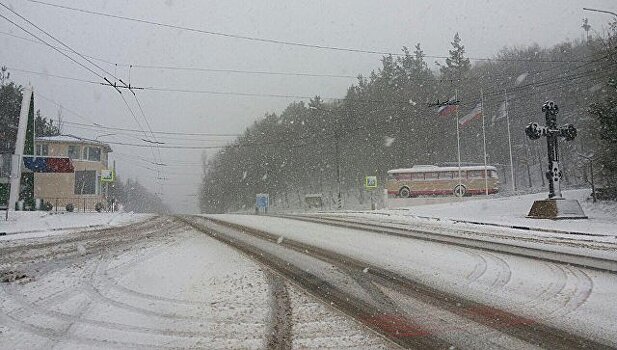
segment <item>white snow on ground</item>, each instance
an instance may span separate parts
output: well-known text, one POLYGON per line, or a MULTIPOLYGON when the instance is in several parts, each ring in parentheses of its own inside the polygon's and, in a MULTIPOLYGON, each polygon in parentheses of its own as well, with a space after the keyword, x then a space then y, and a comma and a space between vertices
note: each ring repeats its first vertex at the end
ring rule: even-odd
POLYGON ((297 289, 291 289, 290 295, 292 310, 292 328, 293 338, 292 349, 361 349, 365 350, 398 349, 397 347, 372 334, 354 321, 316 301, 297 289))
POLYGON ((217 218, 267 231, 278 235, 341 253, 405 275, 439 289, 516 313, 528 318, 540 320, 554 326, 617 346, 617 325, 614 321, 617 309, 617 275, 538 260, 418 240, 280 218, 249 215, 216 215, 217 218))
MULTIPOLYGON (((172 349, 183 348, 206 349, 263 349, 270 323, 271 299, 264 268, 236 250, 205 235, 187 228, 168 219, 155 222, 154 231, 127 245, 114 245, 113 240, 107 240, 103 249, 89 248, 88 254, 54 260, 57 245, 51 245, 36 267, 16 265, 14 261, 4 261, 0 256, 0 263, 16 269, 24 269, 32 279, 0 284, 0 349, 60 348, 65 349, 172 349)), ((333 309, 318 302, 292 285, 287 284, 292 306, 293 349, 350 348, 377 349, 393 349, 391 344, 333 309)), ((19 243, 26 245, 49 242, 50 237, 0 242, 10 248, 19 243)), ((79 232, 69 238, 79 238, 79 232)))
POLYGON ((412 206, 404 208, 378 210, 371 213, 412 219, 420 216, 454 220, 473 221, 509 225, 515 225, 554 230, 571 231, 604 235, 617 235, 617 202, 599 201, 594 203, 589 199, 591 190, 565 190, 563 194, 566 199, 577 199, 581 204, 589 220, 546 220, 525 218, 535 200, 548 198, 546 193, 507 197, 482 199, 466 200, 465 199, 442 204, 412 206))
POLYGON ((5 221, 5 212, 1 212, 0 225, 0 234, 5 232, 6 236, 0 236, 0 240, 9 240, 41 237, 90 228, 101 228, 109 226, 117 226, 144 220, 154 216, 150 214, 138 214, 122 212, 80 213, 59 213, 39 211, 11 211, 9 214, 9 220, 5 221))

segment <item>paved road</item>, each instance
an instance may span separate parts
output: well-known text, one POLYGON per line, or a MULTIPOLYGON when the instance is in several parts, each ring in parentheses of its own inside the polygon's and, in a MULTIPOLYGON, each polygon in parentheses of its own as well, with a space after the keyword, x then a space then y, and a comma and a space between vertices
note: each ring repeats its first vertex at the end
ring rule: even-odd
MULTIPOLYGON (((486 303, 432 287, 395 271, 342 252, 357 252, 358 246, 343 247, 343 240, 332 238, 329 246, 337 249, 324 248, 325 245, 307 243, 310 239, 301 234, 281 236, 281 232, 297 231, 301 228, 283 219, 264 220, 259 230, 246 225, 232 224, 216 219, 193 218, 184 219, 196 228, 243 252, 271 268, 319 298, 325 303, 329 303, 404 348, 419 349, 465 348, 472 349, 508 348, 513 349, 537 348, 556 349, 590 348, 599 349, 612 347, 595 339, 555 327, 549 322, 529 318, 486 303), (283 220, 280 227, 273 225, 276 220, 283 220)), ((542 261, 541 266, 549 269, 556 275, 555 284, 548 285, 535 300, 539 307, 543 298, 566 297, 568 301, 553 311, 554 316, 565 316, 585 303, 593 289, 593 281, 584 270, 542 261)), ((479 279, 492 278, 491 287, 502 288, 511 282, 512 273, 506 260, 494 253, 450 247, 460 254, 469 254, 475 263, 473 271, 467 277, 470 284, 479 279)), ((332 231, 332 235, 341 234, 341 231, 332 231)), ((251 222, 252 218, 237 220, 251 222)), ((357 241, 366 238, 357 235, 357 241)), ((311 223, 313 229, 321 228, 311 223)))
POLYGON ((0 243, 0 278, 8 281, 0 283, 0 348, 5 349, 240 349, 311 349, 334 348, 389 349, 398 347, 347 315, 309 294, 301 287, 235 249, 172 217, 160 217, 148 221, 122 227, 52 236, 44 238, 6 241, 0 243))
MULTIPOLYGON (((127 226, 30 239, 0 242, 0 281, 0 319, 0 349, 61 349, 102 348, 168 349, 185 348, 222 349, 320 349, 324 348, 387 349, 401 348, 418 349, 607 349, 615 345, 614 333, 599 338, 550 321, 557 319, 570 320, 573 325, 593 309, 589 307, 590 298, 606 300, 609 314, 614 296, 604 293, 615 286, 615 275, 552 262, 505 256, 494 252, 370 231, 277 218, 227 217, 227 221, 196 216, 160 217, 127 226), (529 317, 530 312, 518 312, 469 295, 467 291, 481 285, 494 292, 511 293, 524 282, 520 275, 521 264, 551 278, 534 290, 525 310, 542 309, 546 317, 529 317), (407 273, 412 267, 418 271, 452 272, 449 278, 459 290, 432 284, 430 279, 407 273), (409 260, 398 266, 392 263, 406 256, 409 260), (374 254, 388 248, 386 257, 374 254)), ((596 310, 601 317, 607 310, 596 310)))

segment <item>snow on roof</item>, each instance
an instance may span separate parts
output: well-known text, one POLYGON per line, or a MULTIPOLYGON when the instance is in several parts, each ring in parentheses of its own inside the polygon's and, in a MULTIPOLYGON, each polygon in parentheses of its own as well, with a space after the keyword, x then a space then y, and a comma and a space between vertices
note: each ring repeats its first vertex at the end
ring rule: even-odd
POLYGON ((36 142, 44 142, 67 143, 71 143, 90 144, 99 145, 105 148, 108 153, 112 151, 111 147, 107 144, 103 142, 96 140, 89 139, 80 137, 73 135, 67 134, 65 135, 37 137, 36 138, 36 142))
MULTIPOLYGON (((455 166, 448 167, 428 166, 414 166, 413 168, 409 168, 393 169, 388 171, 387 174, 408 173, 436 172, 449 171, 458 171, 459 168, 455 166)), ((479 166, 461 166, 460 169, 465 171, 470 170, 485 170, 485 166, 481 165, 479 166)), ((486 170, 498 170, 493 166, 486 166, 486 170)))

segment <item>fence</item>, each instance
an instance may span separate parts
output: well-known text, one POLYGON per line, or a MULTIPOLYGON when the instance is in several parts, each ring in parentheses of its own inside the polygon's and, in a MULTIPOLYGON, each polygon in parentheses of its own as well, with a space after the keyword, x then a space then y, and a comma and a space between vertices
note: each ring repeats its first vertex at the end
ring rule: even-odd
POLYGON ((55 212, 67 211, 67 205, 72 204, 74 212, 96 212, 97 203, 101 205, 101 211, 111 211, 110 205, 108 205, 108 201, 101 195, 97 195, 93 196, 77 196, 67 197, 45 198, 41 198, 41 209, 47 203, 51 204, 51 210, 55 212))

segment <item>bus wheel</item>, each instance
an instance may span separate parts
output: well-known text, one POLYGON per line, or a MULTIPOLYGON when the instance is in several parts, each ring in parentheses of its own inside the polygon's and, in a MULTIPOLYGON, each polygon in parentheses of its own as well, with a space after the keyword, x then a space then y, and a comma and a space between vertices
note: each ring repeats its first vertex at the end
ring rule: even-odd
POLYGON ((466 187, 463 185, 456 185, 453 191, 454 195, 458 197, 464 197, 467 193, 466 187))
POLYGON ((402 187, 399 191, 399 196, 402 198, 409 198, 411 194, 410 191, 411 190, 407 187, 402 187))

